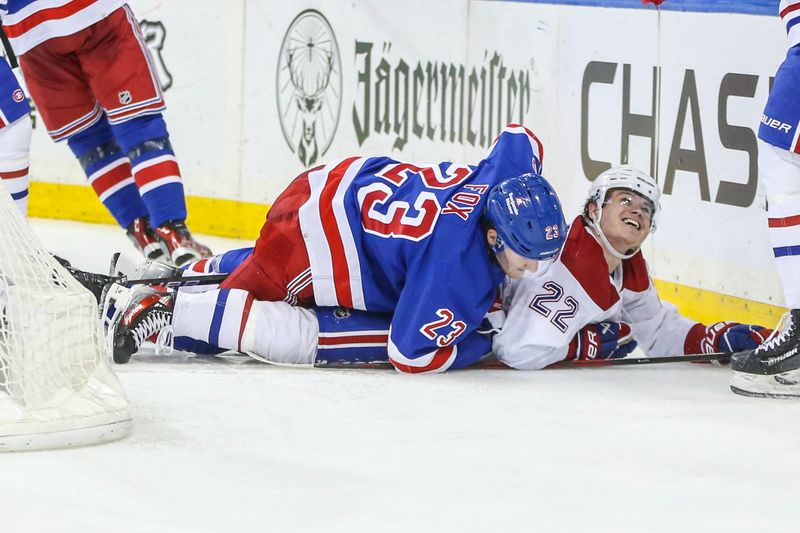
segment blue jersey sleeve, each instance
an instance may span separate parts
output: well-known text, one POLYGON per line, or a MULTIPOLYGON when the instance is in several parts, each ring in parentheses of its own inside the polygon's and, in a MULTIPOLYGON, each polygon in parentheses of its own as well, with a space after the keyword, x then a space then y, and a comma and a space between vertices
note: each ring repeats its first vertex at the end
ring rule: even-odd
POLYGON ((543 145, 532 131, 522 126, 509 123, 495 140, 485 161, 498 175, 497 181, 533 171, 538 174, 542 173, 543 145))
MULTIPOLYGON (((487 264, 457 264, 432 257, 409 271, 408 281, 403 290, 392 318, 388 342, 389 361, 400 371, 411 373, 437 372, 469 366, 491 350, 491 342, 488 337, 476 332, 492 302, 500 279, 488 269, 487 264)), ((462 259, 467 256, 452 254, 462 259)), ((428 250, 427 256, 435 255, 428 250)))

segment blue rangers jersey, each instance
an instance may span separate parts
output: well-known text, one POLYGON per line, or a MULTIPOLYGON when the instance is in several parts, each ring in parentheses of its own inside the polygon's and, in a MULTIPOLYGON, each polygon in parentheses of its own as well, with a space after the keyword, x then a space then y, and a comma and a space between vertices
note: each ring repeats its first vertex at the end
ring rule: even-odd
POLYGON ((412 165, 384 157, 350 158, 334 162, 309 173, 310 197, 299 209, 299 218, 311 271, 315 303, 319 306, 335 306, 392 314, 387 340, 389 360, 399 369, 408 372, 438 372, 470 365, 490 350, 490 340, 475 331, 494 300, 498 288, 505 276, 489 252, 481 220, 488 191, 502 180, 533 171, 541 173, 542 145, 532 132, 520 126, 510 125, 495 140, 488 157, 475 166, 444 162, 432 165, 412 165))
POLYGON ((783 62, 776 73, 766 106, 762 115, 758 133, 758 138, 774 146, 800 154, 800 100, 797 95, 800 85, 800 0, 782 0, 779 7, 781 17, 786 27, 786 31, 789 39, 789 49, 783 62))

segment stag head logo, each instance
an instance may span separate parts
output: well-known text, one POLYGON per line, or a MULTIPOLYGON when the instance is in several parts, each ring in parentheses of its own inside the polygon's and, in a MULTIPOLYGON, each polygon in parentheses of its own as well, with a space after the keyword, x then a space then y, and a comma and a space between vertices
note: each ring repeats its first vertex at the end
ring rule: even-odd
POLYGON ((277 99, 280 122, 284 136, 291 150, 296 153, 303 164, 309 166, 316 162, 329 149, 338 124, 341 105, 341 91, 342 81, 340 55, 334 34, 326 18, 318 11, 310 9, 302 12, 292 21, 281 45, 277 76, 277 99))

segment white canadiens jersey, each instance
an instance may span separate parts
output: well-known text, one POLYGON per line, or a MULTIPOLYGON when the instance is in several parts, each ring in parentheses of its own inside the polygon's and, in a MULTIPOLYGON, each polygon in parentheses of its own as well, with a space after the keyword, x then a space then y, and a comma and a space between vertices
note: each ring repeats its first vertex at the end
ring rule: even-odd
POLYGON ((789 40, 789 46, 790 48, 800 44, 800 0, 782 0, 779 5, 779 14, 785 26, 789 40))
POLYGON ((116 10, 126 4, 126 0, 0 0, 0 16, 2 20, 3 28, 16 55, 21 55, 48 39, 71 35, 100 21, 116 10))
POLYGON ((619 321, 628 323, 639 346, 651 357, 683 354, 687 333, 697 323, 680 315, 674 306, 660 301, 641 252, 625 261, 610 276, 602 247, 589 232, 579 216, 572 224, 563 250, 556 259, 540 264, 539 271, 507 286, 503 303, 507 310, 507 317, 501 331, 493 339, 493 350, 505 364, 518 369, 540 369, 566 358, 569 344, 582 327, 604 321, 619 321))

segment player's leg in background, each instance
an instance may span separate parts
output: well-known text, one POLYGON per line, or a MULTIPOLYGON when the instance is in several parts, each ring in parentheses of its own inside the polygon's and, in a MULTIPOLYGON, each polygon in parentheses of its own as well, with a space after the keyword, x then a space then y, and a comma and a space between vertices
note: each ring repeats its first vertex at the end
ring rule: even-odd
POLYGON ((29 180, 30 145, 32 132, 32 121, 27 114, 4 127, 0 127, 0 178, 13 199, 23 216, 27 216, 29 180))
POLYGON ((27 208, 29 179, 30 145, 32 132, 32 123, 30 117, 30 106, 13 72, 4 59, 0 58, 0 178, 23 215, 27 215, 27 208))
POLYGON ((127 234, 136 247, 149 259, 162 260, 166 258, 166 250, 148 224, 148 210, 140 196, 132 175, 130 162, 117 143, 112 131, 103 115, 99 120, 86 129, 68 137, 68 145, 80 163, 88 180, 98 197, 122 228, 126 229, 127 234))
POLYGON ((173 263, 180 266, 190 261, 211 255, 210 250, 193 239, 185 223, 187 213, 180 169, 171 144, 166 124, 161 113, 165 108, 162 92, 147 48, 139 31, 138 24, 128 8, 121 8, 93 26, 95 34, 78 53, 89 84, 106 112, 108 120, 118 145, 130 161, 135 182, 149 215, 150 223, 159 239, 166 245, 173 263))
POLYGON ((791 309, 800 309, 800 153, 795 153, 761 141, 759 145, 759 175, 766 189, 768 205, 768 231, 775 258, 775 262, 783 288, 786 306, 791 309))
POLYGON ((778 271, 783 287, 786 305, 790 308, 771 337, 754 351, 736 354, 732 357, 731 366, 735 373, 731 386, 736 393, 764 396, 800 395, 800 386, 793 393, 790 389, 798 383, 784 372, 795 373, 800 366, 800 100, 796 97, 800 89, 800 46, 790 49, 775 78, 759 129, 759 176, 765 188, 768 204, 768 231, 778 271), (783 375, 764 379, 748 376, 772 376, 778 374, 783 375))
POLYGON ((164 257, 164 249, 151 230, 148 234, 146 219, 148 212, 140 197, 132 177, 130 163, 116 142, 102 110, 89 84, 79 59, 75 52, 85 41, 85 34, 91 30, 84 30, 71 36, 45 41, 18 58, 27 86, 50 136, 57 142, 66 140, 78 160, 97 195, 119 224, 126 229, 137 247, 151 257, 164 257))

